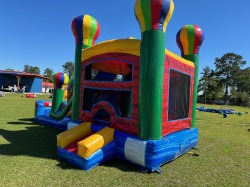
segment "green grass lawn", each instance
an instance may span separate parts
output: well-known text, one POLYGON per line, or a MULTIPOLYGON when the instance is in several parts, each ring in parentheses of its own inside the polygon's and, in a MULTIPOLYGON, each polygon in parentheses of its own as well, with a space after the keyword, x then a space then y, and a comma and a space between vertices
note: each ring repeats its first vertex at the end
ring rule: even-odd
MULTIPOLYGON (((163 174, 154 173, 148 174, 142 174, 141 168, 130 163, 117 159, 113 159, 102 164, 87 172, 81 170, 57 157, 56 150, 56 135, 60 133, 60 130, 33 122, 34 108, 35 99, 50 99, 46 96, 38 95, 38 98, 32 99, 25 98, 23 94, 6 94, 6 96, 0 98, 0 186, 71 186, 173 186, 250 186, 250 109, 241 107, 232 107, 235 111, 242 112, 241 117, 235 114, 231 114, 226 118, 217 113, 197 112, 197 126, 199 129, 199 135, 198 150, 194 150, 161 167, 163 174), (194 152, 200 156, 194 156, 191 152, 194 152), (247 110, 248 114, 244 114, 247 110)), ((207 108, 221 108, 230 106, 203 105, 207 108)))

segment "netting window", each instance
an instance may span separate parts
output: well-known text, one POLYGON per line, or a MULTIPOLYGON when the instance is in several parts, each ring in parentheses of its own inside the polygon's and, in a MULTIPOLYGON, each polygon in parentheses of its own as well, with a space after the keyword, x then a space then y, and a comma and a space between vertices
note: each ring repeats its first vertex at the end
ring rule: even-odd
POLYGON ((169 90, 169 97, 168 116, 168 121, 183 119, 188 118, 189 113, 190 97, 190 84, 191 76, 187 74, 171 69, 170 70, 169 90))
MULTIPOLYGON (((85 67, 84 86, 82 110, 90 112, 92 108, 95 104, 99 102, 104 101, 108 102, 114 109, 116 113, 117 117, 131 119, 132 113, 132 101, 133 71, 133 65, 132 63, 109 59, 107 60, 104 59, 101 61, 90 64, 85 67)), ((102 116, 107 116, 106 118, 110 117, 106 111, 102 109, 96 117, 102 116)))

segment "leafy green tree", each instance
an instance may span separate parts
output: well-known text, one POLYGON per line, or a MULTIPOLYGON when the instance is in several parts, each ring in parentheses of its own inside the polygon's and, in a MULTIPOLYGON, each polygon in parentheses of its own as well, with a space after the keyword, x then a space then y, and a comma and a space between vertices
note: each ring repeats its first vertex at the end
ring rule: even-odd
POLYGON ((220 83, 225 86, 225 90, 224 97, 225 102, 229 101, 228 100, 229 88, 233 86, 235 86, 236 82, 235 83, 236 78, 239 74, 241 69, 246 63, 242 56, 234 53, 226 53, 220 58, 216 58, 214 63, 216 67, 215 72, 215 74, 220 83))
POLYGON ((4 70, 8 71, 14 71, 14 69, 8 68, 4 70))
POLYGON ((68 75, 70 80, 72 80, 74 75, 74 63, 72 62, 66 62, 63 66, 62 64, 63 68, 64 71, 62 71, 68 75))
POLYGON ((211 71, 210 67, 206 66, 201 73, 202 76, 200 80, 199 81, 198 88, 198 92, 203 92, 204 100, 206 105, 207 88, 209 84, 209 79, 211 72, 211 71))
POLYGON ((30 66, 28 65, 24 65, 24 70, 22 71, 29 73, 30 73, 30 66))
POLYGON ((223 98, 224 92, 224 87, 220 82, 214 75, 210 77, 210 79, 209 84, 207 88, 207 97, 208 99, 213 101, 216 100, 221 100, 223 98))
POLYGON ((36 66, 31 66, 31 70, 29 71, 33 74, 37 74, 40 75, 40 68, 36 66))
POLYGON ((250 95, 246 92, 237 92, 236 91, 235 96, 234 98, 231 98, 233 104, 244 106, 248 106, 249 108, 250 104, 250 95))
POLYGON ((28 73, 40 75, 40 68, 36 66, 32 66, 26 65, 25 64, 24 69, 23 71, 28 73))
POLYGON ((51 80, 49 82, 53 81, 52 80, 52 77, 54 73, 54 71, 52 69, 48 68, 47 67, 44 71, 43 76, 47 77, 51 80))
POLYGON ((235 83, 236 81, 236 86, 231 89, 231 93, 230 100, 233 104, 241 105, 245 106, 249 105, 250 101, 250 67, 247 68, 243 69, 242 69, 236 78, 235 83))
POLYGON ((250 96, 250 67, 246 68, 240 71, 240 72, 236 79, 237 85, 237 90, 235 91, 240 92, 247 92, 250 96))
POLYGON ((206 66, 201 73, 202 77, 200 78, 198 87, 198 91, 202 93, 201 97, 200 97, 205 103, 208 101, 212 102, 215 100, 221 99, 223 95, 223 85, 216 79, 215 75, 214 70, 211 70, 210 67, 206 66))

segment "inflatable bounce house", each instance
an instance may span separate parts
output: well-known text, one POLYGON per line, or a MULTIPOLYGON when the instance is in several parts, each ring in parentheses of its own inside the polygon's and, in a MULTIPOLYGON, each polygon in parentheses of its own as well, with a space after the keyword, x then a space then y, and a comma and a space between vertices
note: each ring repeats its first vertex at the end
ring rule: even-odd
POLYGON ((197 91, 198 59, 199 50, 204 38, 201 29, 194 25, 185 25, 177 34, 176 40, 181 52, 181 57, 165 49, 165 37, 166 27, 173 13, 174 5, 172 0, 136 0, 134 11, 141 28, 141 40, 130 38, 105 41, 94 45, 100 31, 99 23, 92 17, 88 15, 83 15, 75 18, 72 23, 72 29, 76 42, 74 80, 70 81, 65 73, 58 73, 53 76, 54 90, 52 101, 36 101, 35 121, 66 130, 57 136, 57 150, 58 156, 86 171, 107 160, 116 157, 138 165, 148 171, 161 171, 160 166, 175 159, 197 145, 198 137, 198 130, 195 126, 195 122, 197 91), (64 88, 68 85, 68 95, 67 102, 63 101, 64 88))

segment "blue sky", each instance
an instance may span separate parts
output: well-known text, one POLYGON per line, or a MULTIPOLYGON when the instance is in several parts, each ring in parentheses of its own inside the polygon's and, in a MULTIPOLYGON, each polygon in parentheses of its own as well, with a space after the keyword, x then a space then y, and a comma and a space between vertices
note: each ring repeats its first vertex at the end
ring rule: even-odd
MULTIPOLYGON (((131 37, 140 38, 140 29, 134 15, 134 6, 135 0, 106 0, 105 2, 100 0, 0 0, 0 69, 3 70, 9 68, 22 71, 25 64, 32 66, 39 66, 42 75, 46 68, 51 68, 54 72, 63 71, 62 65, 69 60, 74 62, 75 44, 73 35, 71 31, 71 23, 74 17, 84 14, 88 14, 96 18, 100 24, 101 28, 100 36, 95 43, 107 40, 131 37)), ((214 59, 221 56, 226 53, 233 52, 243 56, 247 63, 246 67, 250 67, 250 26, 249 13, 250 1, 246 0, 237 1, 233 0, 222 1, 218 0, 174 0, 175 8, 172 18, 168 25, 166 35, 166 48, 180 56, 180 51, 177 46, 175 40, 176 34, 180 28, 187 24, 195 24, 201 27, 205 35, 205 39, 200 51, 200 73, 205 66, 214 67, 214 59)))

